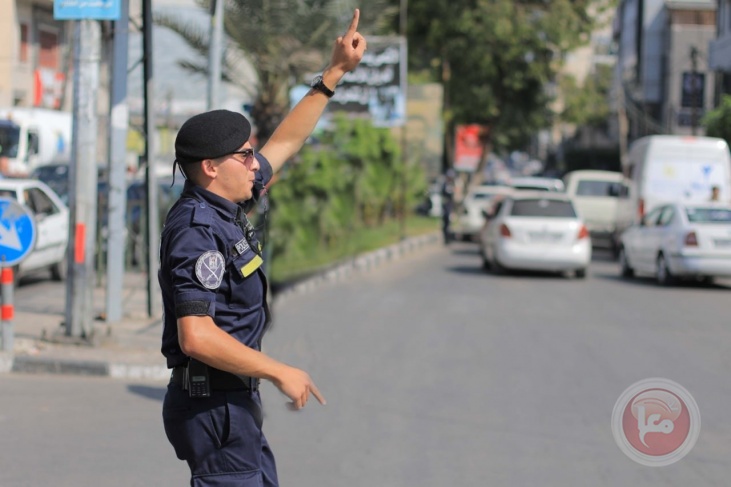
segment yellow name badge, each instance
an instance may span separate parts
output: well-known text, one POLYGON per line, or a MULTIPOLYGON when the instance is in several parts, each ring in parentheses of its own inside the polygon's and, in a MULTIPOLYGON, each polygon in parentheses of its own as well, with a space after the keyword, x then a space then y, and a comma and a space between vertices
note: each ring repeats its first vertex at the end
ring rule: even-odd
POLYGON ((244 278, 248 277, 260 267, 263 263, 263 259, 259 255, 255 255, 253 259, 243 266, 240 270, 244 278))

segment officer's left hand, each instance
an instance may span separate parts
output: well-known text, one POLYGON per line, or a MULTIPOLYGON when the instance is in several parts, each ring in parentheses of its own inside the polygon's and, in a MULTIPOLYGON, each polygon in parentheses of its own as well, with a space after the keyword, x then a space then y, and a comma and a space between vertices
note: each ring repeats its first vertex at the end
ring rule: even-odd
POLYGON ((285 365, 277 371, 273 384, 292 401, 288 405, 289 409, 297 410, 302 409, 306 404, 309 398, 310 392, 322 405, 326 405, 326 401, 310 377, 305 371, 285 365))
POLYGON ((341 75, 354 69, 360 62, 366 49, 366 40, 357 30, 360 12, 359 9, 355 9, 351 23, 345 34, 336 39, 331 58, 330 69, 339 70, 341 75))

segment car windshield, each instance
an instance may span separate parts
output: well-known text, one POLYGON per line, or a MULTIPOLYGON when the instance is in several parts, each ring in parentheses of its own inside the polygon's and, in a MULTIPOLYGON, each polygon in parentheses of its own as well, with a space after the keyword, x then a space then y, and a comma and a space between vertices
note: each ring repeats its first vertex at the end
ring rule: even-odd
POLYGON ((576 217, 573 205, 568 201, 548 199, 540 199, 523 199, 514 201, 511 211, 511 216, 526 217, 572 218, 576 217))
POLYGON ((686 208, 686 214, 689 222, 694 223, 716 223, 731 224, 731 209, 717 208, 686 208))
POLYGON ((594 180, 580 180, 577 186, 576 193, 577 196, 601 197, 614 196, 616 197, 619 193, 619 183, 610 181, 594 180))
POLYGON ((20 130, 18 126, 8 121, 0 121, 0 156, 12 158, 17 157, 20 134, 20 130))

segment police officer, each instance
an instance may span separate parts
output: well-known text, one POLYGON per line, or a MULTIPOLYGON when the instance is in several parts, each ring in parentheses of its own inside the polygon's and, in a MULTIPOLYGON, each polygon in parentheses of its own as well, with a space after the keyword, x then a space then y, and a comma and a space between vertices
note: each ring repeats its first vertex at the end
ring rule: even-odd
POLYGON ((258 387, 260 379, 270 380, 290 401, 292 409, 304 408, 311 394, 323 405, 325 400, 306 372, 277 361, 261 352, 261 340, 269 320, 266 298, 266 280, 261 268, 263 262, 261 246, 246 214, 274 173, 299 150, 313 129, 340 79, 361 61, 367 42, 357 31, 359 12, 356 8, 349 30, 336 40, 329 66, 313 81, 311 90, 283 121, 260 152, 255 152, 249 141, 251 126, 243 115, 224 110, 215 110, 194 116, 183 124, 175 141, 176 163, 187 178, 183 193, 168 214, 161 237, 159 282, 161 286, 164 310, 162 352, 172 373, 163 405, 164 429, 179 458, 189 463, 192 486, 278 486, 274 457, 261 430, 262 416, 258 387))

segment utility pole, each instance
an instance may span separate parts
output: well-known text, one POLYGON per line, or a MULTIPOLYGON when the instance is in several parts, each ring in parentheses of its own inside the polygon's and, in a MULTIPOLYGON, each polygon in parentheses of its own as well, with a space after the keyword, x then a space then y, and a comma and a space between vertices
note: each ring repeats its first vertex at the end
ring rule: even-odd
POLYGON ((221 75, 222 42, 223 32, 223 20, 224 10, 223 8, 224 0, 213 0, 211 7, 211 18, 208 69, 208 76, 207 110, 212 110, 219 107, 220 100, 219 91, 221 75))
POLYGON ((698 88, 697 84, 698 76, 697 66, 698 62, 698 51, 695 46, 691 46, 690 52, 692 72, 691 70, 691 133, 694 137, 697 133, 698 117, 698 88))
MULTIPOLYGON (((402 86, 406 87, 403 94, 404 100, 404 116, 403 124, 401 128, 401 145, 402 167, 400 195, 401 210, 400 217, 400 240, 406 239, 406 203, 407 199, 406 194, 408 190, 407 174, 408 168, 408 143, 407 134, 408 112, 408 83, 406 79, 407 73, 407 68, 406 64, 408 57, 404 54, 401 60, 401 66, 402 86)), ((400 8, 399 21, 402 49, 402 54, 407 48, 407 12, 408 0, 400 0, 400 8)))
POLYGON ((159 310, 157 275, 158 271, 159 225, 159 208, 157 181, 155 169, 155 118, 153 88, 152 55, 152 17, 151 0, 143 0, 143 48, 144 54, 143 73, 144 111, 145 151, 144 155, 146 167, 146 216, 147 272, 148 316, 156 316, 155 310, 159 310))
POLYGON ((118 322, 122 317, 122 302, 125 254, 126 214, 126 141, 129 116, 127 101, 127 78, 129 15, 129 0, 121 0, 121 14, 119 19, 114 22, 113 47, 111 74, 110 132, 109 155, 109 192, 106 296, 106 323, 118 322))
POLYGON ((94 285, 97 211, 97 168, 96 163, 97 109, 96 97, 100 83, 99 78, 101 51, 101 30, 98 20, 83 19, 76 21, 74 36, 74 94, 72 151, 69 169, 69 206, 70 210, 68 260, 69 269, 66 290, 65 330, 67 336, 79 338, 90 338, 92 330, 94 313, 92 295, 94 285))

